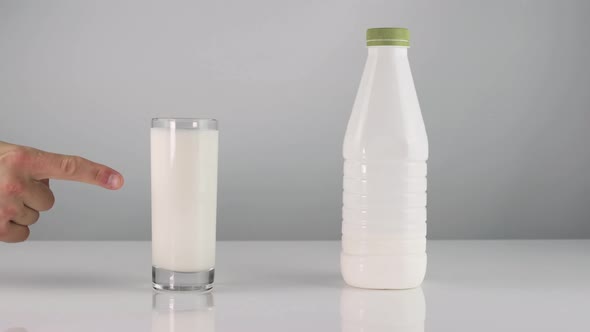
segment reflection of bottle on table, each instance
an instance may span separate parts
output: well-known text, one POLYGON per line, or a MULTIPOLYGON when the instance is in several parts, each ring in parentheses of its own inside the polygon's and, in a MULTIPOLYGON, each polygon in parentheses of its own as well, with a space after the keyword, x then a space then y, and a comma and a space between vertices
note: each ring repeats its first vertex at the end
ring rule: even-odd
POLYGON ((209 293, 180 293, 154 292, 153 299, 152 322, 152 332, 215 332, 215 311, 214 307, 213 294, 209 293))
POLYGON ((341 326, 342 332, 423 332, 425 323, 426 309, 425 300, 422 288, 416 288, 408 290, 365 290, 356 288, 346 287, 342 289, 341 298, 341 326))

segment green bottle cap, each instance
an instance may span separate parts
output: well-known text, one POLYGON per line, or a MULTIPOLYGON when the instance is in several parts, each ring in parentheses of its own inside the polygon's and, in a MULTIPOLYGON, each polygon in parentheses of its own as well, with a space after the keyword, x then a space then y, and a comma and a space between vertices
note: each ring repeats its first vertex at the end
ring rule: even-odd
POLYGON ((409 47, 409 30, 405 28, 369 28, 366 34, 367 46, 404 46, 409 47))

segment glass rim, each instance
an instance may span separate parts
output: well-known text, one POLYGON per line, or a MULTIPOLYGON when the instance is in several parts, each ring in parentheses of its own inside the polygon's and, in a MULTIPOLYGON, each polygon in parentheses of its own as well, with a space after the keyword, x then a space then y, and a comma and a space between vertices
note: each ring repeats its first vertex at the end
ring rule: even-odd
POLYGON ((218 123, 217 119, 211 118, 152 118, 151 125, 152 128, 159 128, 182 129, 205 130, 218 130, 218 123))

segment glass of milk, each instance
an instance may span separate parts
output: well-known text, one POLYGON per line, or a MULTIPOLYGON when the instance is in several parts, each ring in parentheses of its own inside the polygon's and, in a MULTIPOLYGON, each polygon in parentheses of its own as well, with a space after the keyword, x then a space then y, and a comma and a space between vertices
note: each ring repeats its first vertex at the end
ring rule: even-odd
POLYGON ((152 120, 151 137, 151 184, 152 206, 152 280, 154 288, 160 290, 195 290, 206 291, 212 289, 214 278, 216 230, 218 155, 218 128, 217 121, 213 119, 171 119, 156 118, 152 120))

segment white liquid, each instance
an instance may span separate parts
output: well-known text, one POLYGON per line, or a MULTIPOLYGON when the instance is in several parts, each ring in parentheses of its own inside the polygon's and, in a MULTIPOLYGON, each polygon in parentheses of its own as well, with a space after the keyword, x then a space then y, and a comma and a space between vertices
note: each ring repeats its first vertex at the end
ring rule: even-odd
POLYGON ((426 268, 426 161, 428 157, 428 142, 408 60, 406 47, 394 46, 369 46, 369 54, 344 140, 343 217, 341 268, 344 280, 350 285, 363 288, 398 289, 417 287, 423 280, 426 268))
POLYGON ((218 136, 217 130, 206 130, 151 128, 151 170, 152 192, 152 263, 156 267, 179 272, 197 272, 210 270, 215 264, 216 215, 217 195, 218 136))

